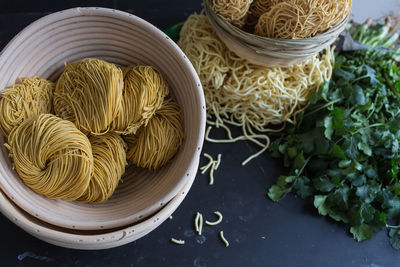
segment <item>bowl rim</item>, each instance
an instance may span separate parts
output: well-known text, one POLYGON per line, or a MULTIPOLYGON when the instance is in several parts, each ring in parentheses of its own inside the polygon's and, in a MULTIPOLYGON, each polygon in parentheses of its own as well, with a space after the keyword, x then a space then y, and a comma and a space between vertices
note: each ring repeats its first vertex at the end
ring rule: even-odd
POLYGON ((326 31, 315 36, 307 38, 292 39, 274 38, 265 37, 246 32, 239 28, 227 22, 217 15, 212 7, 211 0, 205 0, 205 10, 208 17, 211 16, 224 31, 228 30, 235 35, 235 36, 243 41, 243 39, 249 40, 253 39, 253 42, 249 41, 249 42, 254 44, 254 42, 259 43, 257 44, 264 42, 276 45, 311 45, 317 43, 323 42, 337 35, 336 32, 340 30, 349 21, 351 17, 351 12, 344 16, 340 22, 334 25, 326 31))
MULTIPOLYGON (((194 142, 188 147, 191 157, 188 162, 196 161, 199 158, 201 149, 203 145, 206 120, 205 99, 200 80, 193 66, 178 45, 159 29, 150 23, 132 14, 115 9, 99 7, 76 7, 52 13, 32 22, 12 38, 0 53, 0 63, 7 58, 8 50, 11 49, 29 35, 40 25, 47 25, 53 21, 58 21, 67 18, 92 15, 105 16, 117 19, 122 19, 126 22, 130 21, 141 25, 144 29, 148 30, 150 34, 159 36, 165 46, 173 52, 182 68, 187 70, 193 83, 193 92, 196 99, 199 103, 198 118, 199 116, 199 130, 193 138, 194 142)), ((185 166, 188 167, 182 172, 182 176, 169 192, 162 197, 162 202, 166 203, 172 199, 187 182, 190 176, 186 175, 189 166, 185 166)), ((124 221, 124 224, 116 224, 114 220, 108 228, 105 222, 100 223, 103 229, 112 228, 126 225, 134 221, 133 215, 130 221, 124 221)), ((20 203, 15 203, 20 207, 24 209, 34 216, 35 213, 31 211, 24 205, 20 203)), ((45 220, 52 224, 64 226, 56 219, 45 220)), ((10 197, 5 186, 0 181, 0 188, 10 197)), ((154 211, 156 211, 155 207, 160 208, 157 203, 161 200, 158 199, 153 201, 154 211)), ((41 216, 40 219, 50 219, 41 216)), ((92 229, 100 229, 97 226, 92 229)), ((79 225, 74 226, 78 228, 79 225)))
POLYGON ((59 230, 48 228, 36 222, 34 217, 25 212, 9 199, 4 192, 0 189, 0 212, 12 222, 21 228, 29 234, 41 240, 54 245, 68 248, 86 250, 91 250, 106 249, 120 246, 134 241, 149 233, 155 229, 170 217, 172 213, 176 210, 188 194, 196 176, 197 170, 199 163, 199 158, 191 164, 190 169, 192 174, 187 182, 179 191, 177 195, 172 198, 170 202, 156 213, 145 220, 135 224, 127 226, 119 230, 111 230, 110 232, 99 234, 82 234, 63 232, 59 230))

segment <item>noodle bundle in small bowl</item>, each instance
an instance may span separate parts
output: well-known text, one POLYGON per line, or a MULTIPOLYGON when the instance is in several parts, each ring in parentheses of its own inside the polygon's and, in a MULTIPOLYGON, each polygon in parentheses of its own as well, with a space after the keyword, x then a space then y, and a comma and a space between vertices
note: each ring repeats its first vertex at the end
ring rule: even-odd
MULTIPOLYGON (((352 0, 284 0, 280 1, 274 0, 246 0, 251 4, 247 12, 247 22, 239 27, 226 16, 227 11, 221 13, 220 6, 217 0, 204 0, 206 14, 211 24, 219 37, 229 49, 241 57, 256 65, 271 67, 281 66, 286 67, 306 60, 312 56, 317 54, 333 43, 345 27, 350 16, 352 0)), ((234 5, 233 1, 226 1, 234 5)))

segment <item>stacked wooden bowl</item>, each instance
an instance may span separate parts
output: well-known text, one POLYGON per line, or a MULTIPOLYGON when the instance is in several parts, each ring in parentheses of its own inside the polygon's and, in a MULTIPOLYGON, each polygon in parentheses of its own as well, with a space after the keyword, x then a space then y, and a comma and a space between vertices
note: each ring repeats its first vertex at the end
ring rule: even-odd
MULTIPOLYGON (((203 142, 205 123, 205 103, 201 84, 190 62, 174 42, 162 32, 147 22, 133 15, 116 10, 101 8, 75 8, 48 15, 31 24, 17 35, 4 49, 0 57, 0 90, 10 86, 19 78, 38 76, 54 80, 59 76, 65 63, 89 57, 99 58, 121 66, 131 65, 136 63, 150 65, 160 70, 169 83, 172 93, 182 108, 185 138, 183 146, 171 162, 158 171, 152 172, 139 169, 132 166, 127 169, 123 179, 113 196, 106 203, 96 204, 87 204, 48 199, 35 193, 26 186, 12 168, 12 163, 8 156, 8 151, 2 146, 0 156, 0 208, 2 213, 29 233, 47 242, 66 247, 84 249, 97 249, 114 247, 133 241, 150 232, 168 218, 181 202, 190 188, 197 171, 200 153, 203 142)), ((7 141, 1 136, 0 141, 3 145, 7 141)))

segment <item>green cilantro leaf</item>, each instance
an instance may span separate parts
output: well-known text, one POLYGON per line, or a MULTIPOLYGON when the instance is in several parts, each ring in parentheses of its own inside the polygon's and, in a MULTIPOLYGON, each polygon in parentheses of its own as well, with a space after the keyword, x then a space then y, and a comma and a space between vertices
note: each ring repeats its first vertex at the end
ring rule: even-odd
POLYGON ((390 229, 389 231, 390 243, 394 249, 400 249, 400 236, 399 229, 390 229))
POLYGON ((371 227, 366 224, 362 224, 357 226, 353 226, 350 228, 350 232, 352 233, 354 239, 358 241, 358 242, 371 239, 372 237, 373 231, 371 227))
POLYGON ((268 197, 272 200, 276 202, 277 202, 285 197, 291 190, 291 188, 287 188, 275 185, 271 186, 268 192, 268 197))

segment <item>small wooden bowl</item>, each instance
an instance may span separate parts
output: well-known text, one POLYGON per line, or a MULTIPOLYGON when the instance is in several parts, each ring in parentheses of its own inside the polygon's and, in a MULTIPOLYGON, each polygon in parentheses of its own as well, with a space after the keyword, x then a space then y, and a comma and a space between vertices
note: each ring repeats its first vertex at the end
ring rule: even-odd
POLYGON ((331 45, 345 28, 347 23, 350 18, 350 14, 348 14, 336 25, 327 31, 314 37, 299 39, 277 39, 258 36, 244 31, 227 22, 218 16, 214 11, 212 5, 212 0, 205 0, 204 3, 206 14, 210 23, 223 43, 228 47, 228 49, 235 53, 240 57, 254 64, 269 67, 275 67, 279 66, 286 67, 306 60, 310 57, 317 54, 327 47, 331 45))
MULTIPOLYGON (((198 167, 189 169, 199 158, 204 136, 206 119, 204 94, 198 77, 190 62, 176 44, 165 34, 149 23, 131 14, 116 10, 96 7, 97 8, 75 8, 51 14, 36 21, 24 29, 4 48, 0 57, 0 89, 10 86, 19 78, 37 76, 55 80, 63 70, 65 63, 88 57, 100 58, 122 66, 134 64, 146 64, 156 67, 165 76, 176 99, 182 108, 185 138, 183 146, 171 162, 156 172, 128 168, 123 180, 112 197, 107 202, 100 204, 86 204, 48 199, 35 193, 26 186, 12 168, 12 163, 8 156, 8 152, 3 145, 0 155, 0 188, 14 203, 31 215, 50 224, 65 228, 87 230, 109 229, 129 225, 147 218, 165 206, 196 174, 198 167)), ((6 140, 0 136, 0 142, 4 144, 6 140)))

